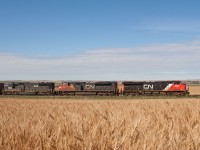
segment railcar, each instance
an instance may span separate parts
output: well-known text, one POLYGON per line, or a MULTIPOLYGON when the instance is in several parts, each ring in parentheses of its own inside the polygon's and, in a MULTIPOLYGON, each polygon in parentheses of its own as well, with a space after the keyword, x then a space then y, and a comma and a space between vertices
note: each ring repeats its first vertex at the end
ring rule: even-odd
POLYGON ((55 88, 55 94, 64 95, 82 95, 80 94, 89 95, 117 95, 118 93, 117 82, 107 81, 104 81, 100 82, 69 82, 67 83, 65 82, 55 88))
POLYGON ((189 94, 189 92, 186 86, 187 85, 180 82, 182 81, 155 81, 149 82, 143 81, 145 82, 122 82, 122 86, 121 91, 122 95, 185 95, 189 94))

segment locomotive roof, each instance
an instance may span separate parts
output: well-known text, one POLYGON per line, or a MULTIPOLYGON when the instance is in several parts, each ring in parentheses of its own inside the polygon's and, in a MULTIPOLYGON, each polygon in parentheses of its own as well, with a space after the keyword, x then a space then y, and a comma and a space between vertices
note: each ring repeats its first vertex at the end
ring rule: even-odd
POLYGON ((174 80, 169 81, 171 80, 167 81, 125 81, 121 83, 124 84, 136 84, 149 83, 181 83, 181 81, 176 80, 172 81, 174 80))
POLYGON ((117 83, 114 81, 97 81, 99 82, 95 82, 95 84, 108 84, 117 83))

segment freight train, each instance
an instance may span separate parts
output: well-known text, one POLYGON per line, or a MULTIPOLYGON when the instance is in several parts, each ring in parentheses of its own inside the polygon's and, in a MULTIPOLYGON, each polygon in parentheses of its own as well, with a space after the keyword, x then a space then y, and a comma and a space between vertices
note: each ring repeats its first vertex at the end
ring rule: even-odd
POLYGON ((56 84, 53 82, 39 82, 35 83, 29 82, 20 82, 0 83, 0 95, 22 95, 26 94, 43 95, 94 95, 105 96, 134 95, 185 95, 189 95, 189 90, 187 86, 180 81, 153 81, 149 82, 145 81, 136 81, 138 82, 130 81, 125 81, 120 83, 113 81, 101 81, 97 82, 63 82, 62 84, 55 86, 56 84))

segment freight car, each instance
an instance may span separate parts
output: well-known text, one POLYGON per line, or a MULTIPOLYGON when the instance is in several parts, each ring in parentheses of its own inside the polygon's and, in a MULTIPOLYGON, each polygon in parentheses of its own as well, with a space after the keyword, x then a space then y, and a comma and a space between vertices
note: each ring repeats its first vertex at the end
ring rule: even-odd
POLYGON ((5 95, 12 95, 29 94, 53 94, 55 85, 53 82, 48 82, 30 83, 31 82, 20 83, 10 82, 12 83, 8 83, 4 84, 4 88, 3 93, 5 95))
POLYGON ((118 95, 118 91, 117 84, 118 86, 117 82, 107 81, 104 81, 100 82, 69 82, 67 83, 65 82, 55 88, 55 94, 60 95, 82 95, 80 94, 89 95, 118 95))
POLYGON ((122 94, 125 95, 188 95, 189 93, 188 89, 186 89, 186 84, 181 83, 181 81, 159 81, 149 82, 143 81, 145 82, 122 82, 121 91, 122 94))

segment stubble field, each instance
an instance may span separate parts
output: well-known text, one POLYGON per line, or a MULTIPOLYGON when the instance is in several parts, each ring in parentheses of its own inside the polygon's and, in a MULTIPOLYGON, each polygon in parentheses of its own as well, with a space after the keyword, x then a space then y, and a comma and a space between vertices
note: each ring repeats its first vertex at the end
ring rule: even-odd
POLYGON ((140 99, 128 100, 87 100, 83 101, 79 100, 67 100, 53 99, 49 100, 39 99, 28 99, 2 98, 0 101, 0 149, 84 149, 150 149, 200 149, 200 103, 199 99, 171 99, 167 100, 159 99, 152 100, 148 99, 144 100, 140 99))

